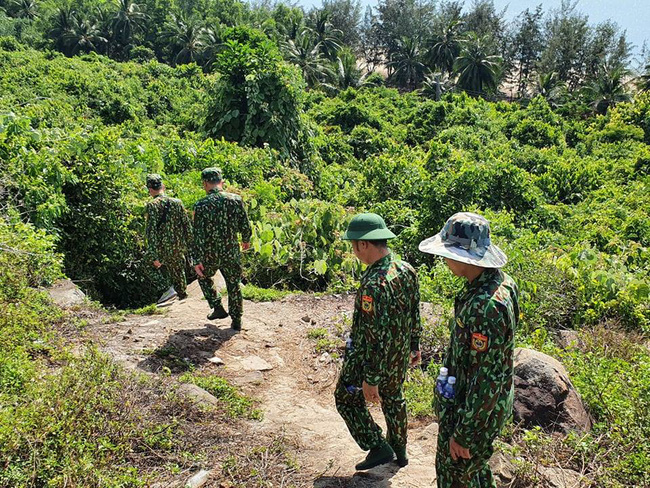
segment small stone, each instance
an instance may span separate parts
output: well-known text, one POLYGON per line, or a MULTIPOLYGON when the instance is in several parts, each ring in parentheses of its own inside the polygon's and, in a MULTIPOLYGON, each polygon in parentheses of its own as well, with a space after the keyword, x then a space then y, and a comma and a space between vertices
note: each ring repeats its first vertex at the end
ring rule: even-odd
POLYGON ((331 357, 329 353, 325 352, 319 357, 319 361, 324 363, 328 363, 331 362, 331 357))
POLYGON ((223 365, 225 364, 223 360, 220 358, 216 356, 209 358, 208 361, 214 364, 219 365, 223 365))
POLYGON ((301 320, 304 322, 310 323, 311 322, 311 318, 307 315, 305 316, 303 316, 301 320))
POLYGON ((130 334, 134 333, 133 332, 131 328, 125 333, 130 334))
POLYGON ((278 327, 282 327, 285 325, 282 323, 278 323, 278 327))
POLYGON ((211 473, 211 471, 204 470, 200 470, 200 471, 187 480, 186 485, 185 483, 185 488, 199 488, 204 485, 208 480, 208 478, 211 473))
POLYGON ((241 364, 244 369, 250 371, 265 371, 273 369, 273 366, 263 359, 257 356, 250 356, 242 360, 241 364))

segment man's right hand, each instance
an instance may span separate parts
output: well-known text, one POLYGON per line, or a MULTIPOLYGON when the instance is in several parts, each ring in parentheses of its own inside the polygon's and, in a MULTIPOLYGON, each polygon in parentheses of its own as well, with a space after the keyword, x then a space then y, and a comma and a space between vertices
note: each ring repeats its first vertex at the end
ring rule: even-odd
POLYGON ((153 263, 153 264, 155 268, 159 268, 163 265, 162 264, 159 260, 155 260, 153 263))
POLYGON ((194 268, 196 272, 197 275, 201 278, 205 277, 204 276, 203 271, 204 271, 204 267, 202 263, 198 263, 194 268))
POLYGON ((242 242, 241 246, 243 251, 247 251, 250 247, 250 243, 248 242, 242 242))

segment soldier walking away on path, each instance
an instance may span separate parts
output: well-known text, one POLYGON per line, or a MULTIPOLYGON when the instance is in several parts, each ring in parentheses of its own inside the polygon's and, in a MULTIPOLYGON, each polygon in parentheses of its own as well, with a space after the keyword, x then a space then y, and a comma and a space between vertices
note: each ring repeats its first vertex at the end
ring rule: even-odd
POLYGON ((241 319, 243 311, 243 301, 240 286, 242 273, 241 256, 238 234, 241 235, 243 251, 247 250, 252 232, 241 197, 231 193, 224 192, 222 173, 219 168, 207 168, 202 171, 203 188, 208 195, 196 203, 194 218, 194 235, 195 239, 194 254, 195 267, 203 293, 213 311, 206 317, 210 320, 226 318, 228 314, 222 305, 220 295, 215 286, 212 277, 220 270, 227 286, 229 312, 232 319, 231 327, 235 330, 241 330, 241 319))
POLYGON ((423 252, 444 257, 446 263, 454 274, 467 279, 466 287, 455 300, 455 319, 451 326, 451 339, 444 362, 449 378, 456 377, 455 384, 442 395, 436 392, 436 408, 439 419, 439 431, 436 460, 437 488, 497 488, 488 462, 493 452, 492 443, 505 423, 511 417, 514 396, 513 373, 514 334, 519 318, 518 287, 511 277, 499 270, 508 262, 505 254, 491 242, 489 223, 483 216, 471 213, 457 213, 448 220, 440 233, 421 242, 418 249, 423 252))
POLYGON ((146 238, 149 252, 153 259, 153 265, 157 268, 161 268, 169 277, 180 301, 186 297, 187 280, 185 270, 188 254, 188 243, 192 242, 192 228, 190 219, 181 201, 164 195, 165 187, 159 174, 149 174, 146 178, 146 185, 153 200, 147 203, 145 208, 146 222, 146 238))
POLYGON ((356 465, 356 470, 364 470, 392 461, 395 453, 400 467, 408 465, 406 449, 407 437, 407 411, 402 389, 409 363, 413 366, 420 361, 419 340, 421 333, 418 278, 415 271, 409 264, 396 258, 387 246, 387 240, 395 237, 379 215, 368 213, 354 216, 343 238, 352 241, 353 250, 358 259, 368 266, 362 277, 356 298, 351 332, 348 340, 342 369, 335 391, 337 409, 360 448, 369 452, 365 460, 356 465), (380 402, 387 424, 387 439, 373 419, 365 402, 380 402))

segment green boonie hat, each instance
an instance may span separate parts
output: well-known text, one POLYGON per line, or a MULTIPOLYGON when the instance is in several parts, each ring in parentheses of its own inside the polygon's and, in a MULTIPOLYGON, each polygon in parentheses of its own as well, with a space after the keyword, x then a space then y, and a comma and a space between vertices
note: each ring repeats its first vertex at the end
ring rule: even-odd
POLYGON ((449 218, 440 233, 422 241, 419 245, 419 251, 440 256, 460 262, 486 268, 502 268, 507 262, 507 257, 496 245, 491 242, 489 222, 483 217, 474 213, 463 212, 455 214, 449 218))
POLYGON ((208 182, 214 183, 218 183, 222 181, 222 172, 220 168, 214 167, 210 167, 204 169, 201 174, 202 180, 208 182))
POLYGON ((397 237, 387 227, 383 218, 377 214, 371 213, 363 213, 355 216, 351 220, 345 233, 342 238, 344 240, 365 240, 369 241, 391 239, 397 237))
POLYGON ((146 184, 147 188, 153 189, 156 190, 160 189, 162 187, 163 183, 161 175, 157 174, 148 174, 146 177, 146 184))

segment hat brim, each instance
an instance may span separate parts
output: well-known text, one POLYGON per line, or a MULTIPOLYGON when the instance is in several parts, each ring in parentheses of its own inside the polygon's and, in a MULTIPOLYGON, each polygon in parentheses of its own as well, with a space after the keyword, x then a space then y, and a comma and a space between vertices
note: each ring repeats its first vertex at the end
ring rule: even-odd
POLYGON ((470 251, 456 245, 445 244, 442 240, 441 233, 422 241, 419 245, 419 250, 422 252, 448 258, 462 263, 469 264, 485 268, 501 268, 507 264, 507 257, 499 247, 491 243, 482 257, 470 251))
POLYGON ((368 232, 360 231, 346 231, 342 237, 342 240, 365 240, 369 241, 380 240, 387 240, 395 238, 397 236, 388 229, 376 229, 368 232))

